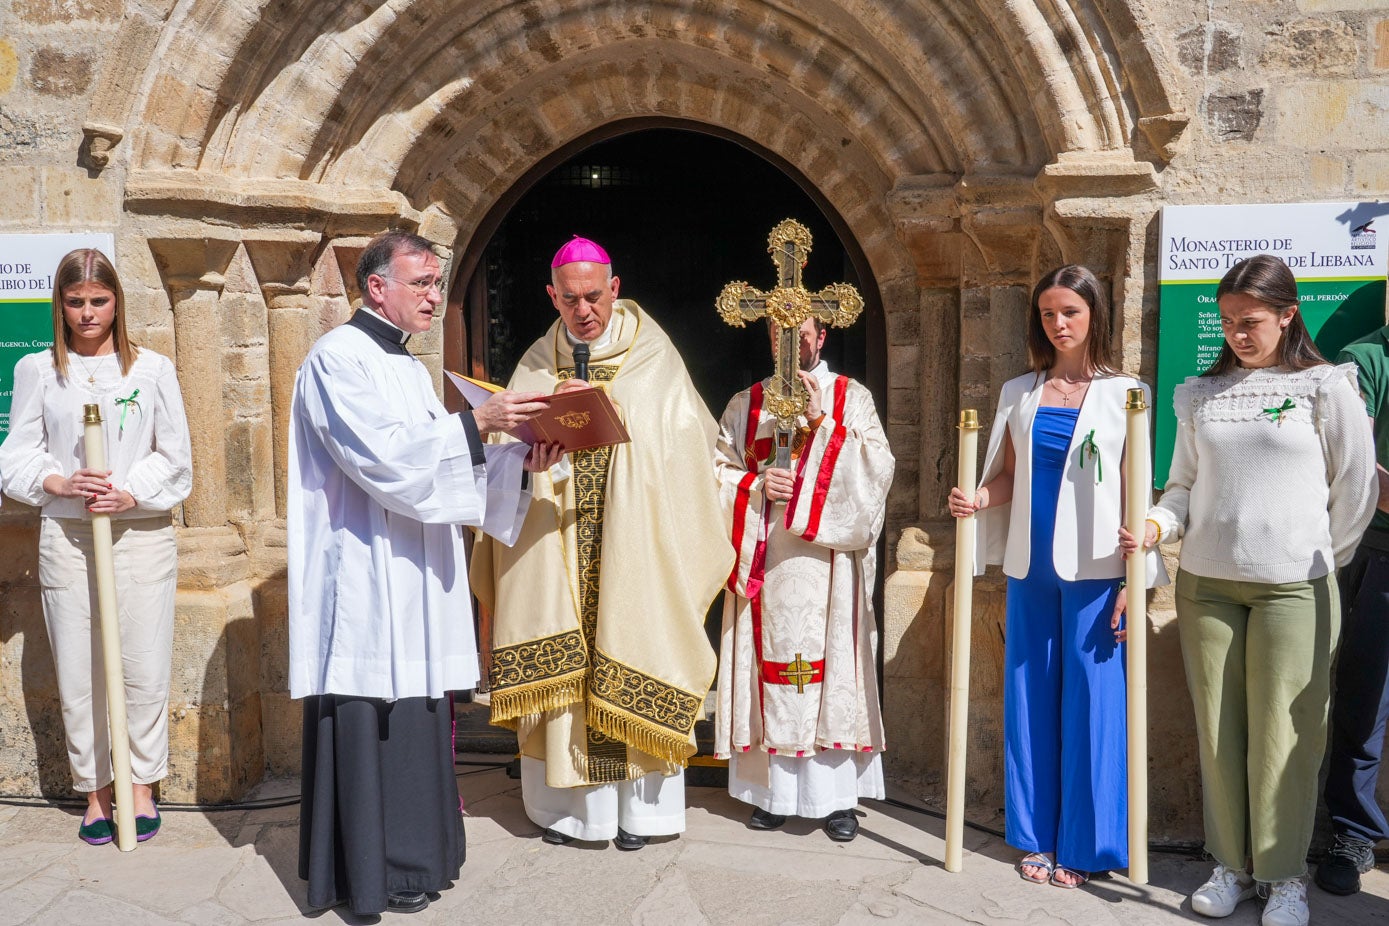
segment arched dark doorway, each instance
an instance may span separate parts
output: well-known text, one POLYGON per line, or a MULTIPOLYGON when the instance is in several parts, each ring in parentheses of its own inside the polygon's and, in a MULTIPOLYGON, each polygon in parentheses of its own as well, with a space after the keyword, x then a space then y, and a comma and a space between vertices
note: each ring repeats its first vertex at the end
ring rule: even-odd
POLYGON ((865 382, 884 404, 882 309, 866 260, 839 220, 810 188, 764 151, 668 120, 654 125, 646 120, 609 127, 574 143, 537 166, 495 207, 459 256, 445 329, 445 366, 504 383, 527 346, 555 320, 554 310, 544 291, 554 250, 576 233, 600 241, 611 253, 624 297, 635 299, 662 325, 680 350, 694 382, 716 417, 733 394, 771 372, 765 332, 756 328, 733 329, 720 321, 712 305, 724 283, 738 278, 767 289, 776 279, 765 245, 769 230, 780 220, 793 217, 811 229, 815 246, 803 277, 811 289, 841 280, 856 284, 866 299, 865 318, 849 329, 832 331, 824 354, 832 368, 865 382))

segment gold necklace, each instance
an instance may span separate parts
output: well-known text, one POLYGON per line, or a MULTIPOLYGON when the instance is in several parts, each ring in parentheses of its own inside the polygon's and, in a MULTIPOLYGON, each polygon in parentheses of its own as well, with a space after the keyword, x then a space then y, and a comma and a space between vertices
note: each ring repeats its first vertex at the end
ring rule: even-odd
POLYGON ((83 355, 74 351, 70 351, 71 356, 78 358, 84 370, 88 374, 87 379, 88 384, 95 384, 95 372, 92 367, 88 366, 83 355))
POLYGON ((1054 378, 1048 381, 1052 387, 1062 398, 1064 404, 1069 406, 1071 397, 1084 390, 1091 383, 1088 379, 1078 384, 1070 392, 1060 389, 1059 378, 1054 378))

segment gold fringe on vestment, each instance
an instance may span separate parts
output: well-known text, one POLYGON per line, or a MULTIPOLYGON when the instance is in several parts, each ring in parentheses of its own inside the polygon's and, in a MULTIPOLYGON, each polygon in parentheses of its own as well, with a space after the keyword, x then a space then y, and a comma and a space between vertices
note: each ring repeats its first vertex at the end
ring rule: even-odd
POLYGON ((586 721, 590 727, 639 751, 685 768, 688 758, 698 750, 687 736, 658 726, 637 716, 591 698, 587 704, 586 721))
POLYGON ((490 692, 491 706, 490 722, 494 725, 515 729, 519 719, 529 715, 539 715, 547 711, 568 706, 585 699, 587 695, 587 682, 584 671, 580 670, 557 679, 490 692))

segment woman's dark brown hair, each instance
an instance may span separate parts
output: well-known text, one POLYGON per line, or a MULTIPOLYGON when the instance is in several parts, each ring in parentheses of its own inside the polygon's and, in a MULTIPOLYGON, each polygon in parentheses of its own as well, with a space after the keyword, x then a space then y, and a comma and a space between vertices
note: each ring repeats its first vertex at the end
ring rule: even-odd
POLYGON ((76 249, 62 258, 54 275, 54 286, 52 298, 52 318, 54 334, 52 353, 54 367, 60 378, 66 379, 68 375, 68 354, 71 336, 63 311, 64 289, 90 281, 109 290, 114 294, 115 307, 112 330, 122 376, 128 375, 139 350, 128 339, 125 323, 125 309, 123 291, 115 268, 101 251, 94 249, 76 249))
POLYGON ((1104 287, 1090 270, 1080 265, 1065 265, 1049 272, 1038 281, 1031 295, 1031 310, 1028 317, 1027 344, 1030 364, 1032 372, 1041 373, 1051 368, 1056 360, 1056 349, 1048 337, 1040 317, 1039 298, 1047 290, 1056 286, 1071 290, 1083 299, 1090 308, 1090 322, 1086 345, 1086 363, 1090 373, 1116 373, 1118 368, 1114 362, 1110 337, 1109 305, 1104 287))
MULTIPOLYGON (((1254 298, 1276 313, 1298 308, 1299 301, 1296 278, 1284 262, 1274 255, 1259 254, 1237 262, 1220 281, 1216 294, 1217 302, 1227 295, 1240 294, 1254 298)), ((1295 311, 1287 327, 1283 329, 1279 345, 1279 364, 1291 370, 1301 370, 1328 363, 1316 347, 1299 311, 1295 311)), ((1238 359, 1226 339, 1217 358, 1201 376, 1217 376, 1239 368, 1238 359)))

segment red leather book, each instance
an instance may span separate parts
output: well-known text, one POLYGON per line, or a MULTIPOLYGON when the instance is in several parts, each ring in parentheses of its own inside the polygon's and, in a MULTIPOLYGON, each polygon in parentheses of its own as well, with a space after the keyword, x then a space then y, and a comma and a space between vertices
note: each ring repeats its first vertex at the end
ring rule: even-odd
MULTIPOLYGON (((537 416, 507 433, 532 445, 544 441, 558 443, 567 452, 582 450, 630 441, 630 437, 609 397, 602 389, 590 388, 547 396, 542 399, 548 407, 537 416)), ((470 406, 475 408, 504 387, 446 371, 448 377, 460 391, 470 406)))

